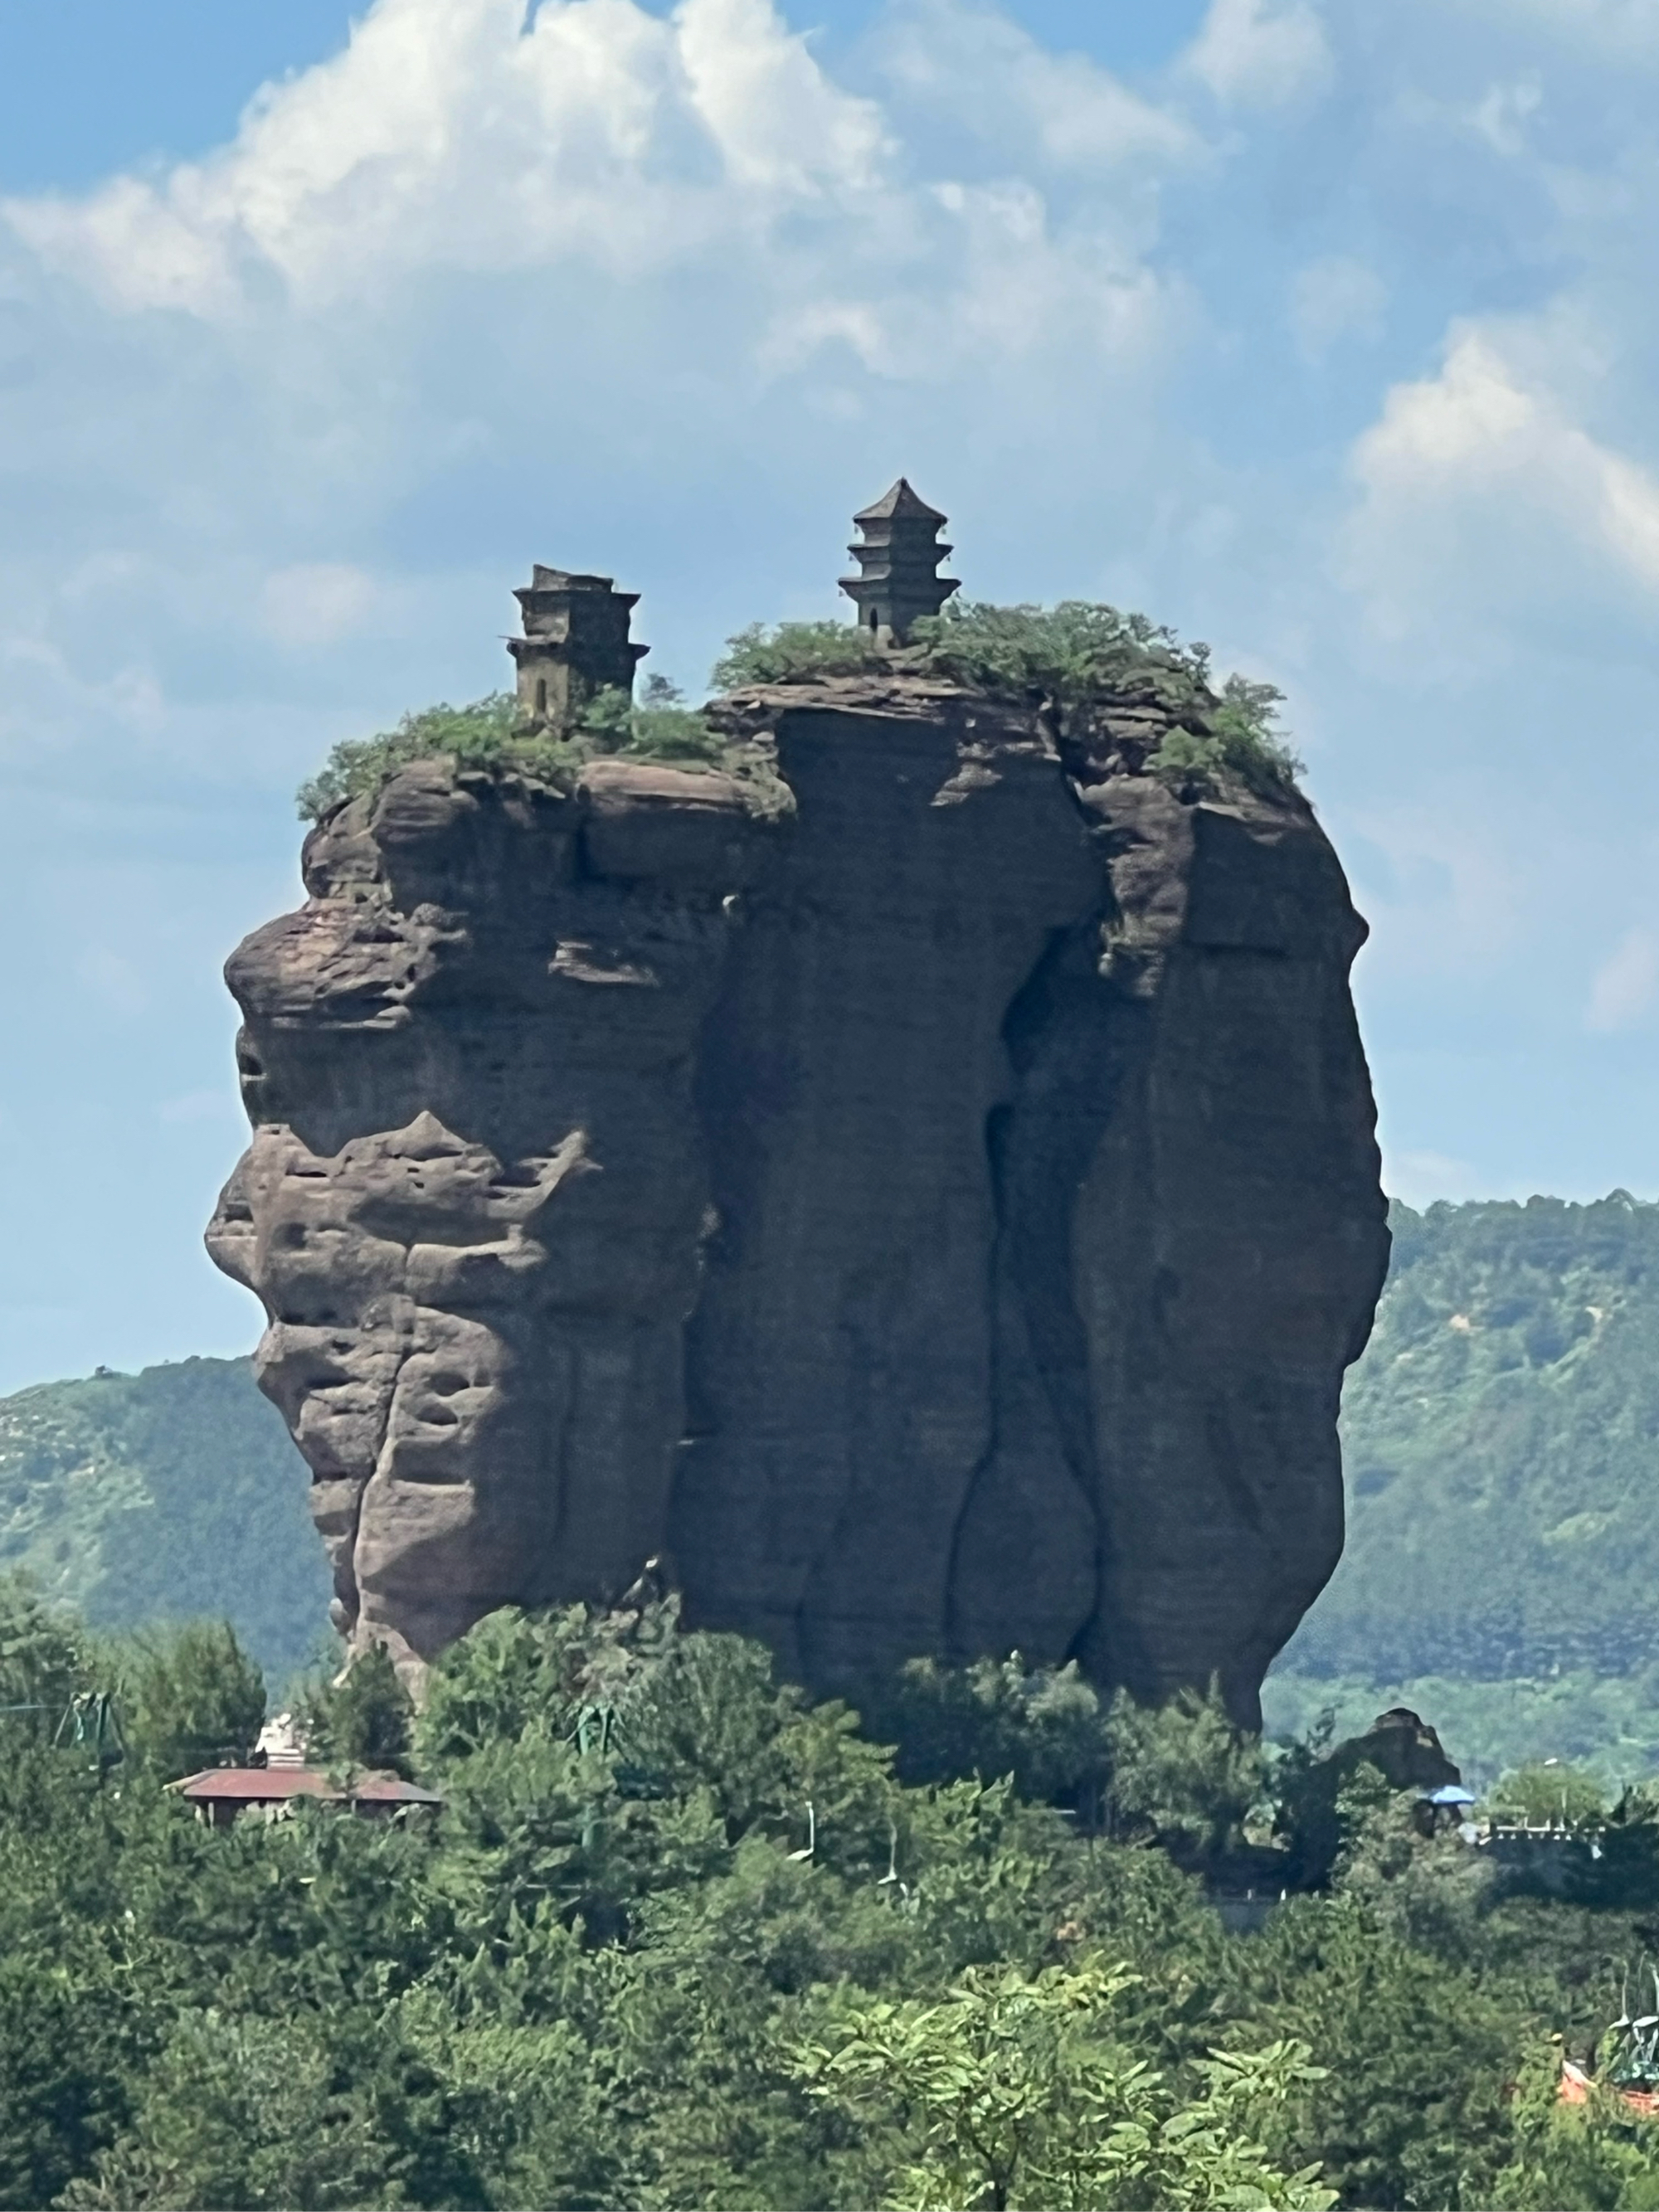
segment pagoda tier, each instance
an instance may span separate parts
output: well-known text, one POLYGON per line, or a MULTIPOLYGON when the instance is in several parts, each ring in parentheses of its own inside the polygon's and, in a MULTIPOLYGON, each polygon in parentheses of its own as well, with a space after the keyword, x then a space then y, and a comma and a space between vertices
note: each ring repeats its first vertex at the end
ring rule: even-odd
POLYGON ((560 571, 538 563, 533 567, 532 584, 514 592, 521 607, 525 636, 507 641, 517 668, 517 695, 526 720, 559 731, 573 727, 587 705, 603 690, 612 688, 631 696, 636 664, 650 648, 629 641, 631 614, 640 595, 616 591, 612 578, 560 571))
POLYGON ((858 605, 860 623, 878 644, 906 643, 912 623, 921 616, 937 616, 959 583, 937 575, 938 566, 953 549, 937 541, 947 518, 922 501, 903 477, 883 498, 853 518, 862 537, 848 549, 860 565, 860 575, 841 579, 841 587, 858 605))

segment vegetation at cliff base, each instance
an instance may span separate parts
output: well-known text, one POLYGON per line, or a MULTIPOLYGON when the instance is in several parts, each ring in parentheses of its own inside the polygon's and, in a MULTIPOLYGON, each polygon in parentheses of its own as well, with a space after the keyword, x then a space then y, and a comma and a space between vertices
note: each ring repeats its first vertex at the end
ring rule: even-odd
POLYGON ((613 1613, 493 1614, 444 1656, 416 1716, 386 1666, 317 1693, 331 1765, 393 1744, 442 1809, 386 1822, 311 1802, 284 1820, 205 1827, 167 1788, 214 1733, 255 1723, 246 1660, 222 1630, 110 1645, 14 1583, 0 1590, 1 1704, 0 1826, 0 2207, 921 2207, 1167 2208, 1644 2205, 1659 2188, 1659 2130, 1609 2098, 1573 2112, 1557 2103, 1558 2033, 1585 2059, 1659 1929, 1659 1850, 1635 1855, 1621 1899, 1558 1904, 1506 1883, 1452 1838, 1425 1836, 1370 1768, 1338 1800, 1342 1848, 1328 1891, 1288 1899, 1254 1936, 1228 1935, 1204 1883, 1297 1808, 1206 1699, 1161 1717, 1099 1705, 1076 1679, 990 1668, 913 1679, 909 1709, 933 1733, 895 1757, 846 1711, 778 1684, 764 1651, 736 1638, 681 1633, 671 1603, 613 1613), (106 1687, 125 1714, 124 1757, 64 1738, 54 1707, 106 1687), (1093 1761, 1098 1818, 1043 1794, 1093 1761))

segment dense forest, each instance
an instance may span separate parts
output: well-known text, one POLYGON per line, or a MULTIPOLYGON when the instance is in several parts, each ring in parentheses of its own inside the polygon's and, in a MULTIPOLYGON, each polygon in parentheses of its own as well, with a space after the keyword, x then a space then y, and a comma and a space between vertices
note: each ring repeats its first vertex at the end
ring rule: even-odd
MULTIPOLYGON (((1350 1522, 1345 1559, 1269 1681, 1267 1714, 1276 1733, 1297 1734, 1332 1705, 1345 1725, 1361 1725, 1381 1704, 1402 1701, 1430 1713, 1478 1779, 1534 1756, 1591 1758, 1611 1779, 1659 1771, 1659 1632, 1650 1598, 1659 1568, 1659 1208, 1618 1194, 1589 1206, 1552 1200, 1394 1209, 1395 1261, 1370 1347, 1348 1380, 1342 1412, 1350 1522)), ((311 1656, 324 1626, 327 1576, 304 1506, 306 1469, 243 1362, 204 1360, 41 1387, 0 1401, 0 1565, 21 1565, 102 1626, 222 1613, 279 1688, 311 1656)))
POLYGON ((317 1803, 282 1821, 204 1826, 167 1784, 252 1739, 265 1703, 258 1673, 222 1627, 102 1641, 12 1577, 0 1598, 0 2207, 954 2207, 1137 2208, 1652 2205, 1659 2201, 1659 2130, 1608 2092, 1573 2110, 1557 2099, 1562 2044, 1587 2062, 1659 1945, 1659 1808, 1638 1796, 1607 1814, 1578 1778, 1573 1811, 1602 1826, 1567 1899, 1547 1899, 1454 1834, 1426 1835, 1412 1793, 1310 1747, 1272 1763, 1195 1697, 1155 1714, 1100 1704, 1073 1674, 908 1669, 876 1730, 776 1683, 765 1652, 735 1638, 680 1633, 670 1602, 607 1616, 495 1614, 446 1656, 417 1718, 382 1658, 307 1692, 313 1756, 345 1783, 364 1766, 401 1768, 442 1796, 442 1808, 380 1822, 317 1803), (1251 1935, 1228 1934, 1210 1893, 1251 1866, 1304 1882, 1251 1935), (103 1696, 114 1698, 125 1741, 84 1724, 103 1696))

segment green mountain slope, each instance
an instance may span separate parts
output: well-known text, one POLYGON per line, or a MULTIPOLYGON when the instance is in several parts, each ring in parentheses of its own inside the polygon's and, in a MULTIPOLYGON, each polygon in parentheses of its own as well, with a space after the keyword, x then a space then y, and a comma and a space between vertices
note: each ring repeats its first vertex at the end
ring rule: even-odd
POLYGON ((28 1569, 51 1593, 75 1601, 95 1624, 120 1628, 157 1619, 219 1614, 229 1619, 277 1686, 307 1659, 327 1626, 328 1577, 305 1502, 309 1475, 276 1412, 256 1390, 247 1361, 195 1358, 129 1376, 108 1375, 35 1387, 0 1401, 0 1566, 28 1569))
POLYGON ((1616 1194, 1586 1206, 1550 1200, 1394 1210, 1395 1259, 1372 1341, 1346 1391, 1342 1421, 1351 1516, 1345 1559, 1285 1657, 1297 1672, 1391 1680, 1429 1674, 1492 1680, 1579 1669, 1625 1676, 1659 1657, 1659 1208, 1616 1194))

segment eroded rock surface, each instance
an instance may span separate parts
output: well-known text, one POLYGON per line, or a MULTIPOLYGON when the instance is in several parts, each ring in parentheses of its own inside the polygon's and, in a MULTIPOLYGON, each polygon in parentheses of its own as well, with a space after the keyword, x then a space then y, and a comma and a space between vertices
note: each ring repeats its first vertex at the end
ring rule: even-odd
POLYGON ((1363 1346, 1387 1258, 1372 1105, 1346 981, 1364 928, 1312 812, 1294 795, 1206 797, 1137 772, 1141 744, 1065 752, 1044 722, 941 683, 896 675, 757 693, 731 705, 732 725, 775 745, 786 804, 737 779, 606 761, 572 794, 422 763, 333 816, 307 841, 307 905, 249 938, 229 963, 252 1139, 209 1232, 215 1259, 261 1296, 270 1318, 257 1365, 311 1465, 343 1628, 423 1660, 497 1604, 614 1596, 653 1552, 673 1562, 691 1622, 763 1634, 793 1674, 831 1688, 917 1653, 1076 1655, 1096 1680, 1151 1692, 1219 1674, 1240 1715, 1340 1550, 1341 1497, 1335 1418, 1342 1370, 1363 1346))

